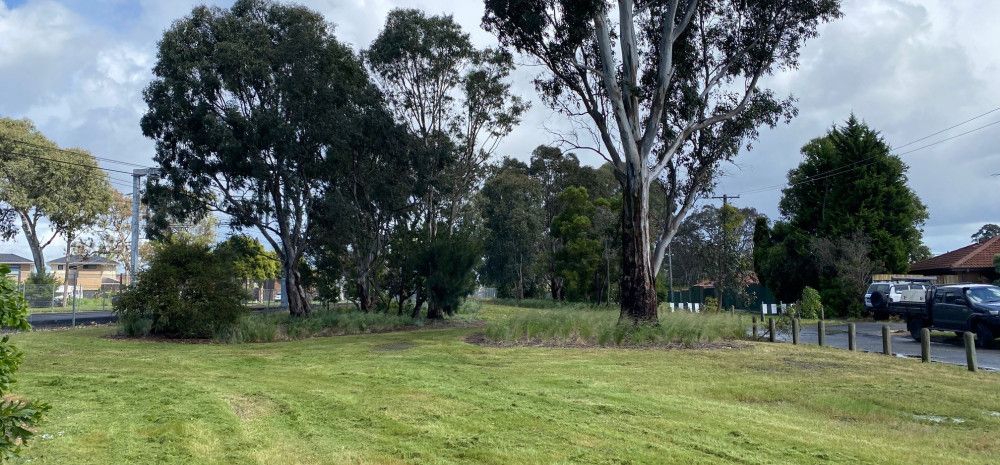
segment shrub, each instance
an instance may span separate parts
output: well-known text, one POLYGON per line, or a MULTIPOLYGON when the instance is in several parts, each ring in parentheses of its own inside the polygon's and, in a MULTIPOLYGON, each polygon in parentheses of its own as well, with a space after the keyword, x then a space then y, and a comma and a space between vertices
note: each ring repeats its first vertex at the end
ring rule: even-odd
POLYGON ((286 314, 247 315, 242 318, 238 325, 218 334, 217 339, 224 342, 236 343, 249 342, 271 342, 281 340, 292 340, 313 337, 384 332, 422 326, 425 320, 411 318, 410 314, 400 315, 394 313, 349 311, 334 308, 329 310, 315 310, 309 316, 291 318, 286 314))
POLYGON ((702 310, 705 313, 719 313, 721 309, 720 308, 720 304, 717 298, 711 297, 706 297, 704 303, 702 310))
MULTIPOLYGON (((9 342, 9 335, 4 335, 0 340, 0 431, 0 462, 6 461, 16 456, 34 435, 32 428, 41 421, 43 413, 49 409, 48 405, 41 402, 17 399, 9 396, 11 387, 15 380, 14 375, 23 361, 23 353, 9 342)), ((15 283, 7 277, 10 269, 5 265, 0 265, 0 326, 16 330, 29 330, 27 303, 17 288, 15 283)))
POLYGON ((811 287, 804 287, 802 294, 802 298, 796 306, 799 318, 805 318, 810 319, 819 317, 820 318, 824 317, 824 311, 819 292, 811 287))
POLYGON ((52 306, 54 295, 59 282, 53 274, 44 273, 40 274, 36 273, 32 273, 25 282, 25 289, 24 296, 28 303, 32 307, 48 307, 52 306))
POLYGON ((153 335, 182 338, 210 338, 232 330, 245 312, 243 301, 246 296, 243 288, 234 276, 229 262, 224 256, 214 253, 206 246, 184 242, 170 242, 157 247, 147 269, 139 273, 138 282, 120 294, 112 305, 121 322, 120 326, 123 334, 133 336, 153 335))

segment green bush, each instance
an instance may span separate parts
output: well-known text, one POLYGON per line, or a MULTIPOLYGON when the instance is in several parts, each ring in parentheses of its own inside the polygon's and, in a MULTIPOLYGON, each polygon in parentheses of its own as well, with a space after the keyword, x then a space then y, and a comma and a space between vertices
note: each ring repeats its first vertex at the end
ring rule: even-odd
POLYGON ((711 297, 706 297, 702 309, 702 313, 719 313, 721 309, 718 299, 711 297))
POLYGON ((232 330, 246 311, 242 301, 246 298, 244 289, 234 276, 229 261, 206 246, 183 242, 171 242, 158 246, 148 268, 140 272, 137 283, 121 293, 112 306, 119 317, 122 333, 131 336, 152 335, 181 338, 210 338, 232 330))
MULTIPOLYGON (((0 462, 4 462, 16 456, 34 435, 32 428, 40 422, 44 413, 49 409, 48 405, 41 402, 18 399, 10 396, 11 387, 15 380, 14 376, 23 361, 23 353, 9 342, 9 335, 4 335, 0 340, 0 431, 0 462)), ((27 303, 14 282, 8 278, 9 268, 5 265, 0 265, 0 327, 16 330, 31 330, 28 321, 27 303)))
POLYGON ((712 314, 698 314, 685 312, 665 313, 661 315, 659 325, 635 326, 619 324, 617 310, 527 310, 519 311, 511 317, 490 321, 485 330, 486 339, 493 342, 508 343, 528 343, 573 344, 611 346, 641 346, 671 344, 691 345, 746 338, 748 332, 748 320, 743 316, 720 313, 712 314))
POLYGON ((820 294, 818 291, 810 287, 805 287, 803 290, 801 299, 795 307, 799 317, 808 319, 821 318, 825 316, 820 294))
POLYGON ((53 274, 43 273, 41 274, 33 273, 25 280, 24 295, 28 305, 33 308, 44 307, 51 307, 53 304, 53 299, 59 282, 53 274))

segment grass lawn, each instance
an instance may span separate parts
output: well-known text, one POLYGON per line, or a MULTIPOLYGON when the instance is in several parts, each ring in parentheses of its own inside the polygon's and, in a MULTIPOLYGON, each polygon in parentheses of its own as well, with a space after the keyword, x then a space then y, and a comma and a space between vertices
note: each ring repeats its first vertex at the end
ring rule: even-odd
MULTIPOLYGON (((1000 438, 1000 373, 969 373, 962 368, 830 349, 761 343, 739 350, 681 350, 502 348, 478 347, 462 340, 475 329, 435 329, 360 336, 343 336, 264 344, 205 345, 105 339, 109 327, 17 334, 13 339, 27 354, 15 392, 54 405, 44 426, 24 457, 34 464, 174 463, 178 464, 459 463, 823 463, 976 464, 997 463, 1000 438)), ((515 309, 487 306, 481 312, 486 319, 517 313, 515 309)))

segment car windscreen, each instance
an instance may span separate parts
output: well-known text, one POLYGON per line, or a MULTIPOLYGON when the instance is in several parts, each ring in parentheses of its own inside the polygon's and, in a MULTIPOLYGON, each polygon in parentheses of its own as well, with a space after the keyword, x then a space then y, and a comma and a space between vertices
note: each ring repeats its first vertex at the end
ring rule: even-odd
POLYGON ((879 292, 883 294, 888 294, 890 287, 888 284, 872 284, 868 289, 867 293, 872 294, 870 293, 879 292))
POLYGON ((992 286, 987 287, 976 287, 968 290, 967 294, 971 301, 977 303, 993 303, 1000 302, 1000 288, 992 286))

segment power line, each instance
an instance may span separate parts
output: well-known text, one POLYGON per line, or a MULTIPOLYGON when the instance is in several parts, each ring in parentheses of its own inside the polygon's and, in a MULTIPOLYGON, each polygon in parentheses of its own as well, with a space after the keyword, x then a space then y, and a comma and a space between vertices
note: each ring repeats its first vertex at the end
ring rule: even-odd
MULTIPOLYGON (((57 147, 53 147, 4 136, 0 136, 0 140, 16 143, 46 150, 52 150, 70 154, 75 154, 80 155, 79 151, 70 150, 57 147)), ((97 156, 91 154, 91 156, 97 160, 124 165, 142 168, 150 168, 150 166, 133 163, 115 159, 97 156)))
POLYGON ((1000 107, 996 107, 984 113, 975 116, 929 135, 923 137, 909 142, 900 146, 893 148, 899 150, 900 149, 921 141, 928 139, 932 137, 948 131, 955 128, 1000 110, 1000 107))
MULTIPOLYGON (((856 170, 875 163, 878 155, 874 155, 828 171, 818 173, 810 177, 788 184, 789 187, 800 184, 824 179, 856 170)), ((931 147, 939 144, 992 126, 1000 123, 1000 119, 955 135, 929 143, 913 149, 896 154, 898 157, 931 147)), ((904 147, 929 138, 947 131, 994 112, 1000 110, 1000 106, 994 109, 932 134, 915 140, 899 147, 904 147)), ((786 184, 778 184, 776 185, 764 186, 744 191, 743 194, 749 195, 768 191, 781 188, 786 184)))
POLYGON ((110 172, 125 174, 132 176, 131 172, 98 166, 89 165, 65 160, 61 160, 23 153, 0 152, 0 154, 15 156, 20 156, 39 160, 55 162, 87 168, 95 168, 110 172))

